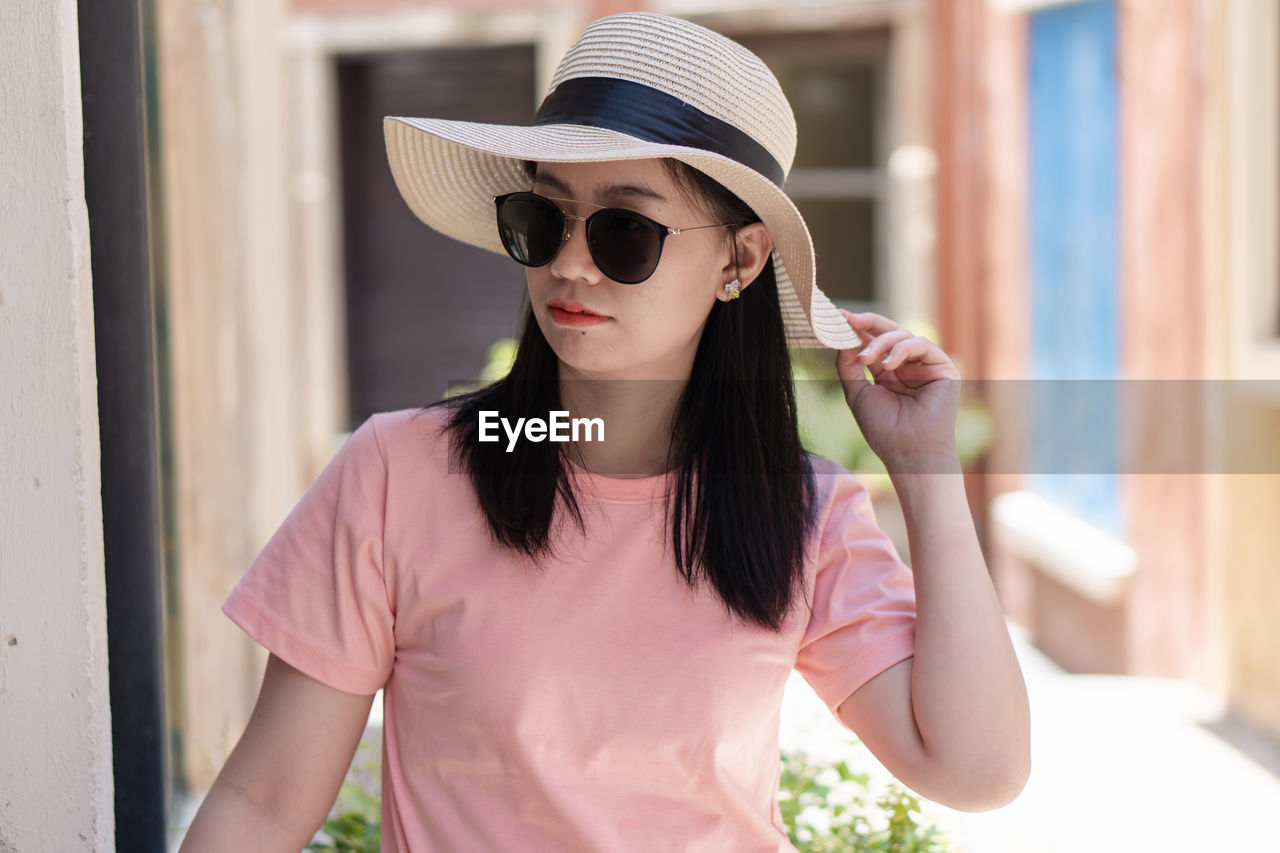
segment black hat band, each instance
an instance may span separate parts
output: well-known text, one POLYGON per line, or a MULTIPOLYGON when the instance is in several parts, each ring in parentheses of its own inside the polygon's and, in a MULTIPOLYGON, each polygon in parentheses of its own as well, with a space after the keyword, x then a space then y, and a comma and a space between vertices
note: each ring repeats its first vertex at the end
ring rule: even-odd
POLYGON ((566 124, 583 125, 617 131, 649 142, 695 148, 719 154, 749 167, 770 179, 779 188, 785 183, 785 171, 767 149, 750 136, 731 124, 708 114, 672 95, 647 85, 627 80, 602 77, 578 77, 563 82, 544 100, 535 117, 535 125, 566 124))

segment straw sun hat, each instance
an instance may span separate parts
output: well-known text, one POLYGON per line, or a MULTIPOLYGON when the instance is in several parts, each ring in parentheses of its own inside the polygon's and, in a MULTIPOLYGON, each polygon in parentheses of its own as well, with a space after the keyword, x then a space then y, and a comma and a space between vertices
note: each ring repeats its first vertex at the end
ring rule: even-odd
POLYGON ((524 160, 566 163, 673 157, 707 174, 745 201, 764 222, 774 242, 773 260, 789 343, 793 346, 851 348, 860 343, 839 312, 815 285, 815 259, 811 236, 798 210, 782 189, 795 154, 796 128, 792 111, 775 77, 757 56, 722 35, 680 19, 656 14, 630 13, 603 18, 590 25, 562 59, 532 127, 405 117, 385 117, 384 130, 390 167, 398 188, 414 214, 434 229, 469 244, 504 254, 497 230, 492 197, 529 188, 524 160))

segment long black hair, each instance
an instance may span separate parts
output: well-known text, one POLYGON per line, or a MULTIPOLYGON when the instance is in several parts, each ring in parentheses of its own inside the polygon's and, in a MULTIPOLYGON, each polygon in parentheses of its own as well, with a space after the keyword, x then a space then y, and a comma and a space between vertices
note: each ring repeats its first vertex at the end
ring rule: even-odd
MULTIPOLYGON (((802 586, 805 552, 814 523, 814 477, 798 433, 792 374, 772 260, 767 260, 763 270, 737 300, 715 302, 703 330, 689 380, 677 404, 668 458, 672 478, 666 517, 675 564, 689 586, 710 582, 729 612, 771 630, 781 630, 802 586)), ((557 356, 541 332, 531 308, 526 312, 515 361, 507 376, 478 391, 449 400, 446 424, 456 465, 469 476, 495 543, 529 556, 536 565, 555 554, 553 526, 566 518, 585 530, 583 514, 575 495, 570 467, 557 443, 520 441, 508 454, 503 443, 479 442, 479 411, 495 410, 507 417, 544 417, 561 407, 557 356)), ((677 160, 663 161, 687 197, 721 221, 745 225, 759 220, 750 207, 713 179, 677 160)))

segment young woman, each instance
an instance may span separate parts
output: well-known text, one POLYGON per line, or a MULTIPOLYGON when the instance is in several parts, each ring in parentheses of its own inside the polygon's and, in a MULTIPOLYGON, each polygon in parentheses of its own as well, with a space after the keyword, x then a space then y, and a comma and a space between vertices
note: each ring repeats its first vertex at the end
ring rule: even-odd
POLYGON ((534 127, 515 128, 425 119, 387 119, 388 159, 407 203, 428 224, 472 244, 506 252, 527 267, 528 314, 514 367, 506 379, 449 405, 375 415, 355 432, 248 570, 223 609, 271 652, 255 714, 191 826, 183 850, 292 850, 305 845, 330 808, 377 690, 384 688, 383 850, 779 851, 791 849, 777 808, 779 703, 792 667, 900 780, 925 796, 960 809, 989 809, 1012 800, 1027 779, 1029 722, 1025 689, 968 513, 954 441, 959 375, 942 350, 879 315, 838 312, 816 287, 809 232, 781 188, 794 153, 795 123, 777 83, 755 56, 713 32, 663 15, 627 14, 596 21, 564 58, 534 127), (804 454, 797 435, 787 344, 831 346, 854 418, 890 473, 905 511, 914 571, 908 570, 874 522, 865 490, 837 465, 804 454), (581 420, 579 434, 557 419, 556 411, 581 420))

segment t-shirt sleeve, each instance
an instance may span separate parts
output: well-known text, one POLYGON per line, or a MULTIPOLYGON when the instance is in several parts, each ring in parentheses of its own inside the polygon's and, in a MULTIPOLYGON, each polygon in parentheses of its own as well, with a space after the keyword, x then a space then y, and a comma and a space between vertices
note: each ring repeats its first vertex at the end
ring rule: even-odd
POLYGON ((820 475, 830 489, 829 509, 821 531, 816 557, 810 616, 798 650, 796 668, 833 713, 846 698, 874 676, 913 655, 916 612, 912 571, 903 563, 889 538, 875 522, 869 493, 851 474, 843 472, 820 475))
POLYGON ((299 670, 341 691, 371 695, 384 685, 390 673, 395 653, 393 608, 383 573, 382 540, 388 470, 374 425, 376 415, 351 435, 255 558, 223 604, 222 611, 265 648, 299 670))

